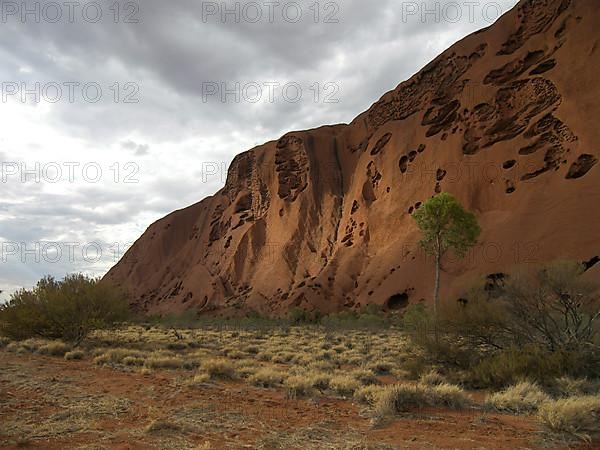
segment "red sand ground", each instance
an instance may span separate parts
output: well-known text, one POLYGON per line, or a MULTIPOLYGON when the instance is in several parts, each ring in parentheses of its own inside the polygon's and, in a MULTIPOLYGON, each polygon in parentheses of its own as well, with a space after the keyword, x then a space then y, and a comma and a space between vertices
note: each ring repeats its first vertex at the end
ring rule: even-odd
MULTIPOLYGON (((114 449, 145 449, 152 445, 162 448, 154 436, 140 431, 154 419, 172 417, 183 410, 209 404, 214 408, 213 422, 207 422, 204 431, 190 431, 186 436, 198 445, 209 441, 216 448, 256 448, 261 441, 265 448, 294 448, 279 445, 278 440, 307 429, 330 433, 332 446, 310 446, 310 440, 297 448, 340 448, 345 435, 351 443, 357 435, 363 448, 381 448, 375 445, 388 444, 387 448, 434 449, 475 449, 568 448, 549 444, 532 418, 479 412, 421 409, 376 429, 370 428, 368 419, 361 416, 359 407, 347 400, 328 398, 313 400, 287 400, 282 391, 256 388, 234 382, 209 383, 200 387, 188 387, 178 381, 179 372, 159 372, 149 375, 122 372, 98 367, 86 361, 66 361, 56 358, 12 354, 0 350, 1 365, 0 370, 0 414, 4 424, 22 416, 33 408, 39 408, 36 417, 38 423, 61 409, 47 404, 43 399, 44 390, 14 389, 7 381, 19 376, 27 380, 68 380, 69 388, 91 395, 114 396, 132 401, 129 410, 118 417, 103 417, 100 421, 104 446, 114 449), (271 436, 267 446, 264 442, 265 436, 271 436)), ((18 445, 9 445, 1 448, 35 448, 48 450, 70 448, 99 442, 98 433, 78 433, 46 441, 36 441, 20 435, 18 445)), ((0 442, 7 441, 7 431, 0 426, 0 442)), ((577 448, 594 448, 591 444, 577 448)), ((64 407, 76 407, 74 402, 64 407)))

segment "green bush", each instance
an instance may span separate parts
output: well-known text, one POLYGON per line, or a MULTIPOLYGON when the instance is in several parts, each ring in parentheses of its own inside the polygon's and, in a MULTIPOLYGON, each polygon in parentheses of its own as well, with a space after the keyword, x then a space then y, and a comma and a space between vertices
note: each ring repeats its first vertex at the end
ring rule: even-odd
POLYGON ((571 374, 575 375, 585 371, 586 360, 583 356, 573 352, 550 352, 532 345, 519 348, 511 348, 485 358, 472 368, 469 374, 468 382, 476 387, 491 387, 502 388, 518 382, 523 379, 528 379, 544 384, 549 384, 556 378, 564 374, 571 374))
POLYGON ((30 338, 60 339, 77 343, 93 330, 108 327, 127 318, 129 311, 128 304, 123 294, 108 283, 80 275, 69 275, 59 282, 51 277, 42 278, 32 290, 21 290, 12 295, 8 303, 0 307, 0 334, 16 340, 22 340, 30 338))

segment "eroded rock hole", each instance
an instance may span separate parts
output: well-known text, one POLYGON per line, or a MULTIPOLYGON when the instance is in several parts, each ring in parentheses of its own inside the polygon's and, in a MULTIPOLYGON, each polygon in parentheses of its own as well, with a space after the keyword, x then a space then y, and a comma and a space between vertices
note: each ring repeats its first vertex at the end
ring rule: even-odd
POLYGON ((402 157, 399 162, 399 166, 402 173, 406 173, 406 172, 408 168, 408 160, 410 159, 406 155, 402 157))
POLYGON ((577 179, 582 177, 587 174, 598 161, 597 158, 592 155, 588 154, 582 154, 572 165, 567 174, 565 179, 577 179))
POLYGON ((409 295, 405 292, 403 293, 395 294, 388 299, 385 304, 386 309, 394 311, 400 310, 407 307, 409 303, 409 295))
POLYGON ((507 170, 512 168, 515 166, 516 162, 516 160, 509 160, 503 163, 503 168, 507 170))

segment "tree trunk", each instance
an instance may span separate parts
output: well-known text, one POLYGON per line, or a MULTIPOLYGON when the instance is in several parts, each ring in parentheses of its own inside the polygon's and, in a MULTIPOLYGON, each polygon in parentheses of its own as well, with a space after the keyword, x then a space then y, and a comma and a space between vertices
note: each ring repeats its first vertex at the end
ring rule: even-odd
POLYGON ((433 331, 435 339, 435 343, 438 344, 439 342, 438 329, 438 307, 440 300, 440 274, 442 266, 442 240, 440 235, 438 234, 435 241, 435 281, 433 287, 433 331))
POLYGON ((441 251, 439 243, 436 249, 435 262, 435 277, 433 297, 433 312, 434 330, 434 334, 436 345, 439 341, 438 336, 438 311, 439 297, 440 283, 441 261, 441 251))

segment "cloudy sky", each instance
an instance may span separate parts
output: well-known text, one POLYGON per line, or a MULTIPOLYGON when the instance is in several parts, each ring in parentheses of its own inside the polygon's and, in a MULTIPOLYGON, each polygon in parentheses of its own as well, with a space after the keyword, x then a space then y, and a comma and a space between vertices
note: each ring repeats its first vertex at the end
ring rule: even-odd
POLYGON ((515 5, 516 0, 455 1, 343 0, 338 1, 206 2, 195 0, 145 0, 137 2, 83 2, 74 4, 44 1, 2 2, 0 24, 0 74, 2 85, 0 112, 0 288, 3 298, 19 287, 30 287, 46 273, 60 278, 71 271, 103 275, 154 220, 216 192, 224 183, 228 163, 238 153, 293 130, 350 121, 390 89, 413 74, 451 44, 475 30, 486 27, 515 5))

